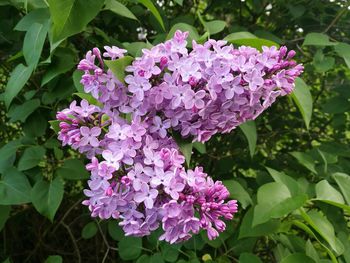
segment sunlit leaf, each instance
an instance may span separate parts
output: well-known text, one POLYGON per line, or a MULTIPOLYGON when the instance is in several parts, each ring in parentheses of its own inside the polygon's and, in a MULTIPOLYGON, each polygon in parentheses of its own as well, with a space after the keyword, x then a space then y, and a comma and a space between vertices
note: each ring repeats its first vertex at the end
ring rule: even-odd
POLYGON ((165 28, 163 20, 158 10, 155 6, 151 0, 136 0, 140 3, 146 7, 153 15, 161 26, 164 31, 165 31, 165 28))
POLYGON ((347 66, 350 68, 350 45, 346 43, 339 43, 339 44, 334 46, 335 51, 337 52, 339 56, 341 56, 344 60, 347 66))
POLYGON ((311 45, 316 46, 332 46, 338 44, 335 42, 331 42, 326 34, 320 33, 311 33, 307 34, 303 43, 303 46, 311 45))
POLYGON ((121 83, 125 83, 125 81, 124 79, 126 74, 125 69, 127 66, 131 64, 134 59, 133 57, 129 56, 125 56, 121 58, 114 60, 105 60, 105 62, 108 68, 111 69, 111 70, 116 77, 121 83))
POLYGON ((332 175, 332 176, 338 185, 348 205, 350 205, 350 177, 348 174, 342 173, 336 173, 332 175))
POLYGON ((104 0, 62 0, 58 1, 54 0, 48 0, 51 17, 53 24, 52 28, 53 32, 53 41, 57 42, 82 31, 89 22, 98 14, 104 3, 104 0))
POLYGON ((104 9, 107 10, 109 10, 121 16, 136 20, 138 20, 137 19, 133 13, 124 5, 118 1, 116 0, 106 0, 104 9))

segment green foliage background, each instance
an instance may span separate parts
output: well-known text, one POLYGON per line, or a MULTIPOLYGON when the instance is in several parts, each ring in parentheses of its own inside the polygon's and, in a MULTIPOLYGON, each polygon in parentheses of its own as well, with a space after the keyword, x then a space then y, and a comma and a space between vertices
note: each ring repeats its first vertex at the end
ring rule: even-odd
POLYGON ((0 0, 0 121, 0 179, 0 262, 181 262, 230 262, 253 263, 265 262, 304 263, 350 262, 349 218, 350 214, 350 131, 349 127, 350 91, 350 14, 348 1, 304 0, 157 0, 0 0), (263 45, 284 45, 297 51, 296 60, 305 64, 305 73, 297 80, 295 92, 290 96, 281 99, 255 121, 244 124, 229 135, 215 137, 205 145, 194 144, 191 164, 203 165, 208 174, 223 181, 230 190, 232 198, 238 199, 240 208, 235 220, 227 222, 228 228, 217 240, 209 241, 203 233, 182 244, 170 245, 157 241, 158 232, 144 238, 124 237, 116 221, 100 221, 90 218, 88 209, 81 204, 88 174, 84 169, 84 158, 67 148, 62 148, 48 122, 55 118, 55 113, 66 106, 82 89, 75 66, 84 53, 95 46, 114 45, 126 48, 132 56, 140 55, 141 49, 163 41, 177 29, 189 30, 191 39, 202 41, 210 37, 217 39, 225 38, 235 45, 249 45, 259 48, 263 45))

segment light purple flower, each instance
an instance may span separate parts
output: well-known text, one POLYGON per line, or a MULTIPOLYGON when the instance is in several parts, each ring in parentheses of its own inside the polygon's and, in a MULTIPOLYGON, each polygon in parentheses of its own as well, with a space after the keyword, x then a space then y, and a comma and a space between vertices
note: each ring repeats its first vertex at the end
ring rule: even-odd
POLYGON ((185 185, 184 184, 177 181, 177 179, 173 178, 172 178, 168 184, 169 185, 166 185, 164 189, 166 193, 168 193, 174 200, 178 200, 179 196, 179 192, 180 192, 184 189, 185 185))
POLYGON ((169 171, 165 172, 164 170, 160 168, 156 168, 155 170, 155 174, 151 179, 150 183, 152 187, 156 187, 161 185, 166 186, 167 186, 170 184, 171 180, 174 176, 174 172, 169 171))
POLYGON ((194 106, 198 109, 204 108, 205 104, 203 100, 206 94, 203 90, 195 92, 192 90, 187 90, 184 95, 185 95, 185 99, 184 101, 185 107, 186 109, 190 109, 194 107, 194 106))
POLYGON ((154 116, 153 119, 153 124, 150 128, 150 132, 153 133, 157 132, 161 138, 165 138, 167 134, 167 129, 170 128, 171 124, 169 120, 162 122, 161 118, 158 116, 154 116))
POLYGON ((115 60, 116 58, 120 58, 124 56, 124 52, 125 54, 127 51, 128 50, 117 48, 119 47, 114 46, 110 47, 108 46, 104 46, 104 49, 107 51, 103 53, 103 56, 108 58, 108 57, 112 59, 110 60, 115 60))
POLYGON ((145 157, 144 162, 146 165, 154 165, 154 166, 162 168, 164 164, 159 153, 151 151, 147 151, 143 153, 145 153, 145 157))
POLYGON ((146 208, 151 209, 152 209, 154 204, 154 200, 157 196, 158 195, 158 191, 155 189, 150 189, 148 185, 146 184, 142 184, 141 187, 140 192, 138 192, 135 194, 134 199, 136 202, 141 203, 143 202, 146 208))
POLYGON ((128 125, 122 125, 122 126, 118 123, 113 123, 109 128, 109 132, 107 133, 107 137, 114 139, 118 141, 119 140, 125 140, 127 137, 127 135, 130 131, 130 126, 128 125))
POLYGON ((82 137, 80 140, 80 146, 85 146, 90 144, 92 147, 96 147, 99 146, 99 141, 97 137, 101 134, 101 128, 97 127, 89 128, 85 126, 84 126, 80 128, 80 132, 82 136, 82 137))
POLYGON ((102 152, 102 157, 105 159, 106 163, 107 164, 113 167, 117 170, 119 169, 120 165, 120 161, 121 161, 123 157, 123 153, 119 152, 113 152, 109 150, 106 150, 102 152))
POLYGON ((180 103, 184 103, 186 99, 186 95, 185 95, 187 91, 191 89, 191 86, 187 84, 184 85, 175 87, 174 87, 172 91, 173 94, 172 107, 174 109, 180 106, 182 104, 180 103))
POLYGON ((248 82, 250 90, 255 91, 264 84, 264 80, 262 77, 263 75, 256 69, 253 70, 245 75, 243 78, 244 78, 244 80, 248 82))

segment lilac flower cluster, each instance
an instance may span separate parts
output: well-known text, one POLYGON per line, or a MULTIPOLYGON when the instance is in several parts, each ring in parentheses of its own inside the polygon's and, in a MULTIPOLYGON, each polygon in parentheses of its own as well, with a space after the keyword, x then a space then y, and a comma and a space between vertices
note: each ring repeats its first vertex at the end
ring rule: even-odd
POLYGON ((207 229, 209 239, 215 238, 226 228, 223 219, 232 219, 237 210, 237 204, 235 200, 224 202, 230 195, 221 182, 215 182, 203 172, 202 168, 197 167, 193 170, 185 170, 184 166, 185 158, 179 153, 178 148, 173 139, 162 135, 162 129, 154 129, 157 124, 154 118, 146 117, 143 121, 138 117, 129 122, 112 114, 109 120, 103 121, 106 112, 95 106, 91 105, 84 99, 79 107, 74 100, 70 106, 57 114, 57 119, 61 121, 60 126, 59 138, 64 145, 68 144, 88 156, 92 160, 86 167, 91 173, 91 177, 88 183, 89 189, 84 190, 85 195, 89 198, 82 203, 88 206, 93 217, 120 219, 120 224, 127 235, 141 236, 148 235, 161 225, 165 233, 160 238, 172 243, 189 239, 193 233, 198 233, 200 229, 207 229))
POLYGON ((192 42, 192 52, 187 49, 187 34, 177 31, 173 38, 148 50, 144 49, 142 57, 137 58, 125 70, 131 73, 123 80, 119 80, 110 69, 106 70, 102 57, 114 60, 123 58, 126 50, 115 47, 106 47, 102 56, 99 49, 93 48, 79 64, 78 68, 84 72, 81 82, 84 86, 84 90, 98 100, 102 106, 90 105, 87 100, 82 100, 79 107, 74 100, 69 107, 57 113, 57 118, 60 122, 59 138, 64 145, 68 145, 86 155, 91 161, 86 167, 92 174, 84 194, 89 198, 82 203, 88 206, 93 217, 118 219, 126 235, 142 236, 147 235, 161 226, 164 232, 159 239, 172 243, 187 240, 201 229, 206 229, 209 239, 215 239, 226 227, 224 220, 230 220, 237 211, 237 204, 236 200, 224 201, 229 197, 229 193, 219 180, 215 182, 199 167, 187 170, 183 167, 185 159, 171 135, 172 131, 179 131, 183 137, 191 136, 193 140, 206 141, 214 134, 228 132, 247 120, 253 119, 273 103, 277 97, 290 93, 294 86, 294 80, 301 73, 303 68, 290 59, 294 56, 294 51, 287 52, 286 48, 263 48, 263 53, 247 46, 235 49, 224 41, 209 40, 202 45, 192 42))
MULTIPOLYGON (((162 137, 166 136, 167 129, 171 128, 180 132, 183 137, 193 136, 194 140, 205 142, 214 134, 229 132, 240 124, 248 120, 254 119, 273 103, 278 96, 282 96, 292 92, 295 78, 301 74, 303 67, 292 60, 295 54, 294 50, 287 52, 286 47, 264 47, 262 52, 250 47, 241 46, 237 49, 223 41, 209 40, 202 45, 193 42, 191 52, 186 48, 187 44, 186 40, 188 33, 177 31, 172 39, 166 42, 155 46, 149 50, 143 49, 143 56, 135 59, 131 66, 125 69, 132 74, 125 77, 126 85, 122 85, 109 70, 104 74, 103 63, 98 50, 94 50, 94 55, 90 52, 80 64, 78 68, 86 71, 82 81, 86 92, 90 92, 94 97, 120 113, 131 113, 132 117, 150 115, 156 116, 153 129, 160 129, 162 137), (95 65, 95 57, 100 63, 99 67, 95 65)), ((121 58, 126 51, 115 47, 104 54, 112 58, 121 58)))

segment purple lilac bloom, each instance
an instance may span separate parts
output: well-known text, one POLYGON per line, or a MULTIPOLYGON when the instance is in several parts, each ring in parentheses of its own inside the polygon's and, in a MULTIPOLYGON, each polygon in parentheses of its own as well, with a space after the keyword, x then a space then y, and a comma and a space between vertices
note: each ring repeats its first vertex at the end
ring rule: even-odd
MULTIPOLYGON (((176 31, 174 37, 149 49, 144 49, 141 57, 136 58, 131 65, 126 68, 125 84, 105 68, 100 50, 96 48, 88 52, 77 68, 85 73, 81 80, 86 93, 89 93, 104 106, 99 107, 82 100, 79 105, 74 100, 69 107, 57 113, 60 130, 58 136, 63 145, 68 145, 82 153, 90 160, 86 167, 91 175, 84 193, 87 199, 83 202, 91 212, 91 216, 103 219, 113 218, 118 220, 126 235, 141 236, 149 235, 160 226, 164 232, 159 239, 172 243, 185 241, 202 229, 206 230, 209 239, 213 239, 226 229, 226 221, 232 219, 237 211, 237 200, 228 200, 229 193, 226 187, 219 181, 215 181, 205 173, 200 166, 189 170, 184 167, 185 159, 171 135, 173 131, 177 131, 184 137, 190 137, 195 141, 205 142, 218 133, 228 133, 245 121, 254 119, 274 103, 277 98, 292 93, 295 80, 302 72, 304 67, 293 60, 295 51, 287 51, 286 47, 263 47, 261 52, 254 48, 243 46, 236 48, 222 40, 209 40, 201 45, 193 41, 191 50, 187 48, 188 32, 176 31)), ((105 46, 104 58, 113 60, 123 57, 127 51, 114 46, 110 47, 105 46)))

